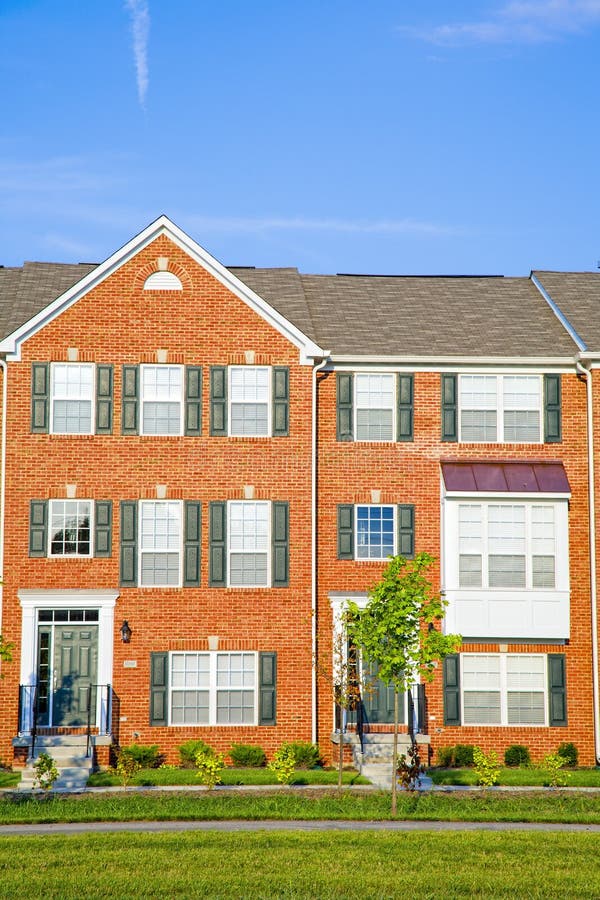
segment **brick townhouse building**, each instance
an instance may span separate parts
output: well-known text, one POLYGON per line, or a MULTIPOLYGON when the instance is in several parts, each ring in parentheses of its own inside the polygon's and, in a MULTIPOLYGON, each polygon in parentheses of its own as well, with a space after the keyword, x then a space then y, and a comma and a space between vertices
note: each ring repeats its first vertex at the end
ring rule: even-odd
MULTIPOLYGON (((225 751, 234 742, 259 743, 270 755, 284 739, 316 740, 330 758, 335 725, 331 685, 312 662, 332 659, 333 635, 347 599, 363 602, 390 554, 428 551, 436 557, 435 579, 449 600, 446 628, 463 636, 461 651, 447 660, 432 686, 405 700, 404 723, 414 716, 434 748, 462 741, 503 750, 509 743, 526 743, 537 757, 569 739, 578 745, 581 762, 593 763, 598 753, 594 490, 598 491, 592 409, 596 337, 593 310, 599 276, 538 273, 530 278, 430 278, 300 275, 296 269, 226 268, 163 216, 100 265, 27 264, 0 270, 0 346, 3 386, 1 500, 2 634, 15 644, 14 660, 2 668, 0 757, 24 761, 35 734, 91 730, 99 763, 107 762, 110 742, 156 743, 174 761, 181 742, 196 736, 225 751)), ((363 677, 375 679, 375 690, 364 695, 364 718, 372 731, 390 729, 389 696, 365 660, 363 677)))

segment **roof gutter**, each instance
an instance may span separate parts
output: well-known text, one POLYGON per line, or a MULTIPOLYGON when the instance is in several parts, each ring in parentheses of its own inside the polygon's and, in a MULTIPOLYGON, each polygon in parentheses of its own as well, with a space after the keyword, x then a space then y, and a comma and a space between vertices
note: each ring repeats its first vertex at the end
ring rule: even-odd
POLYGON ((591 607, 593 702, 594 742, 596 763, 600 765, 600 698, 598 644, 597 583, 596 550, 595 478, 594 454, 593 411, 593 391, 591 365, 586 366, 578 359, 577 364, 577 371, 586 378, 587 436, 588 464, 589 541, 590 565, 590 593, 591 607))
POLYGON ((317 464, 318 424, 317 419, 318 407, 317 378, 319 371, 323 370, 328 361, 329 353, 325 350, 323 359, 312 367, 312 436, 311 459, 311 603, 311 640, 312 664, 311 681, 311 714, 312 728, 311 737, 312 743, 316 744, 318 740, 317 668, 317 592, 318 588, 317 579, 317 525, 318 501, 317 480, 318 468, 317 464))
POLYGON ((384 355, 339 354, 334 353, 329 356, 333 364, 347 365, 376 364, 380 365, 415 366, 429 367, 438 371, 445 368, 460 366, 474 366, 487 369, 510 366, 523 369, 532 368, 539 370, 546 367, 573 369, 573 356, 547 357, 502 357, 454 355, 450 356, 438 355, 419 356, 397 355, 392 356, 384 355))

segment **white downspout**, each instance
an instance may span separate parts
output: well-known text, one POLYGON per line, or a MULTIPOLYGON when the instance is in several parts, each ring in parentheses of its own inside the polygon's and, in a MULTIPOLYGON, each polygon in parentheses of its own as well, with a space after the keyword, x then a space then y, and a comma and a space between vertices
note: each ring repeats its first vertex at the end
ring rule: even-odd
POLYGON ((594 452, 593 417, 593 397, 591 364, 589 369, 584 366, 578 360, 577 367, 578 372, 586 377, 587 423, 588 475, 589 529, 591 615, 592 637, 593 703, 594 725, 595 762, 600 763, 600 707, 599 684, 598 633, 597 594, 596 551, 595 481, 594 452))
POLYGON ((311 467, 311 598, 311 638, 312 660, 311 695, 312 727, 311 734, 311 741, 316 744, 318 737, 317 708, 317 502, 318 498, 317 489, 317 437, 318 433, 317 418, 317 374, 328 363, 329 351, 326 351, 323 358, 319 364, 313 367, 312 378, 312 444, 311 467))

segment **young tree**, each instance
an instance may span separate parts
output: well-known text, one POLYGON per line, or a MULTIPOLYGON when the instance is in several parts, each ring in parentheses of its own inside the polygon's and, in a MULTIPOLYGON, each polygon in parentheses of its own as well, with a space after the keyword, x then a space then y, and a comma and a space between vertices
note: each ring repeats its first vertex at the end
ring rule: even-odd
POLYGON ((348 604, 345 620, 348 635, 352 643, 360 648, 365 658, 377 663, 379 678, 394 689, 394 726, 392 792, 392 815, 396 814, 397 794, 399 694, 410 690, 419 679, 431 682, 438 662, 458 648, 462 639, 457 635, 444 635, 439 629, 447 603, 439 592, 435 592, 428 576, 434 558, 426 553, 419 553, 411 561, 399 555, 391 558, 382 575, 381 580, 370 589, 368 602, 362 610, 353 601, 348 604))
POLYGON ((9 642, 5 640, 3 636, 0 633, 0 661, 8 662, 12 661, 12 651, 14 648, 14 644, 9 642))

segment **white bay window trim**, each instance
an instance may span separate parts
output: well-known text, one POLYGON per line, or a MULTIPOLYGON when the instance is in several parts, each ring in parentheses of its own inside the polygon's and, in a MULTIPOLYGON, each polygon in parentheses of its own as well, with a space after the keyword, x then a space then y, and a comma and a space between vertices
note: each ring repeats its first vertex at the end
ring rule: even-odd
POLYGON ((464 726, 491 727, 548 727, 549 713, 547 655, 538 653, 501 653, 497 654, 461 653, 461 721, 464 726))
POLYGON ((270 437, 272 433, 272 366, 228 366, 228 435, 235 437, 270 437))
POLYGON ((93 434, 95 427, 95 363, 79 363, 62 362, 50 364, 50 413, 49 432, 56 434, 93 434), (76 421, 78 427, 72 427, 76 421))
POLYGON ((216 651, 186 652, 174 651, 169 654, 169 726, 193 726, 198 725, 236 727, 254 726, 258 724, 258 653, 251 651, 216 651))
POLYGON ((543 443, 543 376, 527 374, 478 374, 460 374, 458 386, 459 441, 471 443, 543 443))
POLYGON ((143 587, 178 588, 182 586, 182 501, 164 500, 142 500, 139 505, 139 543, 138 557, 139 585, 143 587))
POLYGON ((140 369, 140 435, 182 435, 184 431, 184 367, 180 365, 152 364, 141 364, 140 369))

